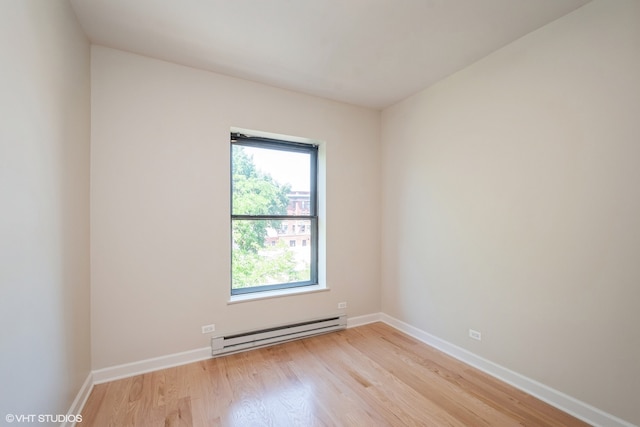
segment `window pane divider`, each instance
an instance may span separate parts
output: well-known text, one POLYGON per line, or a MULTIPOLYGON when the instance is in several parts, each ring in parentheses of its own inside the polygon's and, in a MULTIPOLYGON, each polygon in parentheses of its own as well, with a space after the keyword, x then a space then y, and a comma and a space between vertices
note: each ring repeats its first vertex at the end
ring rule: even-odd
POLYGON ((271 220, 290 219, 297 220, 295 219, 302 220, 312 220, 318 218, 318 216, 310 215, 293 215, 295 216, 287 215, 232 215, 232 220, 271 220))

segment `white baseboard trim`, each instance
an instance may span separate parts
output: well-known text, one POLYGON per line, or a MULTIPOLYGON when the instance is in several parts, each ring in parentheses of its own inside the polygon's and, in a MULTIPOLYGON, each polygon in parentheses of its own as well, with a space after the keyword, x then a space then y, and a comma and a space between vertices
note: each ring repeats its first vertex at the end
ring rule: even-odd
POLYGON ((205 347, 203 348, 152 358, 130 363, 99 369, 93 371, 93 384, 98 384, 163 369, 177 366, 199 361, 211 358, 211 347, 205 347))
POLYGON ((596 427, 637 427, 630 423, 561 392, 495 363, 481 357, 473 353, 390 316, 380 312, 379 320, 453 357, 486 373, 519 389, 547 403, 596 427))
POLYGON ((347 328, 350 328, 364 325, 376 322, 381 321, 381 313, 375 313, 371 314, 353 317, 348 317, 347 322, 347 328))
MULTIPOLYGON (((212 357, 210 346, 204 348, 152 358, 135 362, 114 366, 93 371, 93 384, 98 384, 167 368, 204 360, 212 357)), ((381 320, 380 313, 373 314, 347 318, 347 327, 353 327, 375 322, 381 320)))
POLYGON ((83 408, 93 388, 93 376, 91 372, 90 372, 84 382, 71 405, 70 409, 68 410, 66 419, 74 421, 70 422, 65 422, 61 423, 60 427, 75 427, 77 423, 76 417, 81 414, 83 408))
MULTIPOLYGON (((139 361, 96 370, 92 371, 93 379, 93 384, 98 384, 158 370, 203 360, 211 358, 211 347, 207 347, 199 349, 177 353, 139 361)), ((363 325, 381 320, 381 313, 372 314, 348 318, 347 323, 347 328, 363 325)))
MULTIPOLYGON (((384 313, 374 313, 366 315, 347 318, 347 329, 379 321, 383 322, 453 357, 525 392, 596 427, 638 427, 630 423, 554 389, 502 366, 481 357, 467 350, 448 342, 384 313)), ((212 357, 210 347, 197 349, 115 366, 96 370, 90 373, 69 410, 68 415, 75 415, 80 413, 94 385, 158 370, 208 359, 212 357)), ((73 427, 75 424, 63 424, 62 427, 73 427)))

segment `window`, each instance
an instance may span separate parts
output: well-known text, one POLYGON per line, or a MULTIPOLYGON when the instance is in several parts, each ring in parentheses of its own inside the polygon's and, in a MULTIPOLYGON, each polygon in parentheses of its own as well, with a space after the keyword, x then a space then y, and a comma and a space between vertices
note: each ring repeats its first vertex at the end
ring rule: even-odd
POLYGON ((318 267, 317 164, 317 146, 313 145, 245 135, 233 132, 231 136, 231 185, 232 273, 231 295, 313 285, 318 283, 318 267), (295 223, 299 224, 302 239, 310 243, 298 245, 286 236, 288 222, 295 235, 295 223))

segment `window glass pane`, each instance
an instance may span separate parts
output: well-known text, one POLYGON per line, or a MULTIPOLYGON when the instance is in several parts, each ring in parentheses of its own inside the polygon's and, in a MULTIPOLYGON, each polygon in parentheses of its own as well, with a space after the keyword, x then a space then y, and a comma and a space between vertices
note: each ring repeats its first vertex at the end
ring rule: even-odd
POLYGON ((311 281, 311 220, 294 220, 284 219, 282 220, 232 220, 233 243, 232 258, 232 289, 269 285, 311 281))
POLYGON ((311 155, 307 153, 238 145, 233 144, 232 149, 232 215, 310 215, 310 197, 311 155))

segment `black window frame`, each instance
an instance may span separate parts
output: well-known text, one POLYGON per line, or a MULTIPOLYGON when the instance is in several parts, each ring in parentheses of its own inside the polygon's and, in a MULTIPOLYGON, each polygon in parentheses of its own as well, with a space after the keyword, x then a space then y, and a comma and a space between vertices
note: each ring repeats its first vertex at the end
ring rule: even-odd
MULTIPOLYGON (((231 295, 240 295, 317 285, 318 281, 318 250, 319 246, 318 217, 318 197, 317 184, 318 172, 318 145, 247 135, 232 131, 230 137, 231 147, 230 160, 231 164, 230 173, 230 197, 231 219, 230 223, 231 231, 231 251, 233 251, 233 221, 256 220, 309 220, 310 224, 310 280, 239 288, 233 288, 233 277, 231 277, 231 295), (310 155, 309 215, 240 215, 234 214, 233 205, 233 149, 234 145, 276 150, 305 153, 310 155)), ((233 274, 233 267, 230 272, 233 274)))

